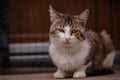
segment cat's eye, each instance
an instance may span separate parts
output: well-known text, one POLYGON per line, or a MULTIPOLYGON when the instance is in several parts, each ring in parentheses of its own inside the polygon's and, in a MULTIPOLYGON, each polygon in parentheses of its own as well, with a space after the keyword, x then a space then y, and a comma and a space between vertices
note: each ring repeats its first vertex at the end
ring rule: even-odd
POLYGON ((64 32, 64 30, 62 29, 57 29, 61 32, 64 32))
POLYGON ((75 33, 79 31, 80 30, 75 29, 71 31, 73 32, 71 33, 75 33))

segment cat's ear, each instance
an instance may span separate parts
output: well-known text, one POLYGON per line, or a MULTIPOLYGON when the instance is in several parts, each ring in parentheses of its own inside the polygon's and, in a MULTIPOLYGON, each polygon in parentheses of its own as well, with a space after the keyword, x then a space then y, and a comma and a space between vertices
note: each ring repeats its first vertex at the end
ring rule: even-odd
POLYGON ((80 21, 81 22, 83 26, 85 26, 89 15, 89 9, 87 9, 84 11, 78 16, 80 21))
POLYGON ((49 5, 50 18, 51 23, 52 22, 57 19, 59 19, 61 14, 54 9, 53 9, 51 5, 49 5))

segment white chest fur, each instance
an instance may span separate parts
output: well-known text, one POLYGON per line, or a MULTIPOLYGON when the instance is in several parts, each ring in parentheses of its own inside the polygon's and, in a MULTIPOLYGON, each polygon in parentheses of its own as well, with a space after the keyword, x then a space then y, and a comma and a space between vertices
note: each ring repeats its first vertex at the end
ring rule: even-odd
POLYGON ((55 65, 59 68, 66 71, 73 71, 78 69, 83 66, 86 58, 89 53, 90 45, 89 46, 89 42, 90 41, 86 40, 73 46, 68 48, 67 47, 59 46, 55 46, 58 44, 53 44, 52 42, 49 48, 50 55, 55 65))

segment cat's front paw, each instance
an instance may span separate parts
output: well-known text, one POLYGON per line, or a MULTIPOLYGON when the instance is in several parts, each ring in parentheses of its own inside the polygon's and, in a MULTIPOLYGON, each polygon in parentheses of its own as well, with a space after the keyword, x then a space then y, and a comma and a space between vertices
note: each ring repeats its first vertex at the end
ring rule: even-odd
POLYGON ((86 73, 84 72, 75 72, 73 76, 73 78, 82 78, 86 77, 86 73))
POLYGON ((65 77, 65 73, 63 73, 58 71, 54 73, 53 76, 54 78, 61 79, 65 77))

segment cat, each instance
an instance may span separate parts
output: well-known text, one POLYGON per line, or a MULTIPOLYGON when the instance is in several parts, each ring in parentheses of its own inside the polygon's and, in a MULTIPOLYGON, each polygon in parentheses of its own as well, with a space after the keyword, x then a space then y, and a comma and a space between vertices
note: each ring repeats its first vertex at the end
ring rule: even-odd
POLYGON ((89 13, 89 9, 87 9, 80 14, 81 15, 76 15, 66 14, 60 13, 53 9, 51 5, 49 5, 50 19, 51 23, 49 33, 50 40, 49 53, 51 58, 53 62, 57 68, 57 70, 53 75, 54 78, 66 78, 69 74, 72 75, 73 78, 82 78, 86 77, 87 69, 89 68, 94 71, 97 70, 102 70, 103 68, 108 69, 109 69, 113 66, 113 62, 115 57, 115 49, 110 38, 109 34, 105 31, 103 31, 99 34, 96 33, 90 29, 89 30, 86 26, 86 24, 88 17, 89 13))

